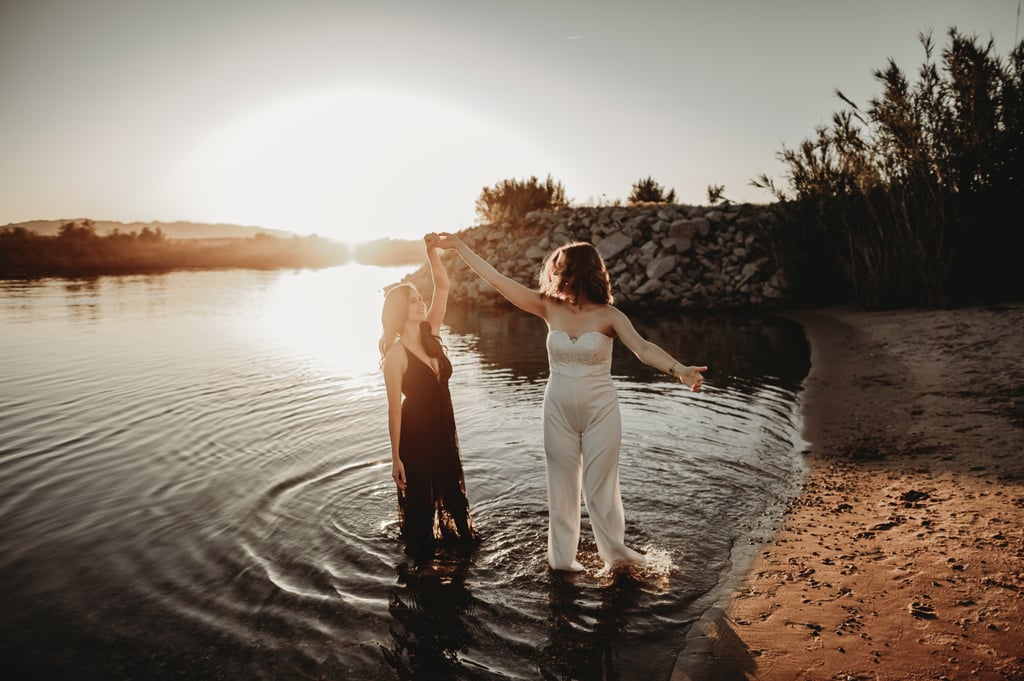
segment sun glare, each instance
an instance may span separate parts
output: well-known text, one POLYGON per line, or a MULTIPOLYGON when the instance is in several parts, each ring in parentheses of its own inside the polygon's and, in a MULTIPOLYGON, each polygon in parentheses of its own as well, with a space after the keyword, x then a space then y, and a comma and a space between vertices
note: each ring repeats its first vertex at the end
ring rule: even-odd
POLYGON ((380 332, 380 316, 384 287, 400 280, 409 268, 385 268, 354 265, 340 267, 292 272, 282 272, 275 281, 255 330, 259 337, 306 359, 321 370, 346 374, 350 378, 365 374, 376 380, 379 358, 377 342, 380 332))
POLYGON ((353 243, 381 237, 413 238, 427 231, 464 228, 473 222, 475 200, 482 188, 509 177, 558 174, 557 164, 511 132, 468 113, 423 97, 368 90, 351 90, 342 92, 313 94, 277 102, 227 123, 196 144, 169 174, 165 187, 168 201, 188 220, 254 225, 322 235, 353 243))

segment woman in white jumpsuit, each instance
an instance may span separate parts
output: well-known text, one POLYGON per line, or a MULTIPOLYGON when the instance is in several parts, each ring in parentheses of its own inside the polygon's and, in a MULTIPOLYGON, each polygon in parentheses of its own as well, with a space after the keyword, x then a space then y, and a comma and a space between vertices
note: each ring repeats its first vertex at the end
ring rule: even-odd
POLYGON ((589 243, 574 242, 558 248, 546 258, 541 272, 539 290, 531 289, 499 273, 452 234, 441 233, 440 247, 456 250, 469 266, 516 306, 547 321, 549 329, 547 340, 550 374, 544 400, 544 430, 549 508, 548 563, 553 570, 583 571, 576 557, 580 535, 580 501, 582 489, 599 553, 606 566, 614 568, 644 563, 644 556, 624 545, 625 524, 618 472, 621 426, 618 400, 610 376, 613 339, 618 338, 643 362, 667 373, 695 392, 700 391, 707 366, 685 366, 658 346, 642 338, 625 315, 611 304, 613 300, 607 269, 597 250, 589 243))

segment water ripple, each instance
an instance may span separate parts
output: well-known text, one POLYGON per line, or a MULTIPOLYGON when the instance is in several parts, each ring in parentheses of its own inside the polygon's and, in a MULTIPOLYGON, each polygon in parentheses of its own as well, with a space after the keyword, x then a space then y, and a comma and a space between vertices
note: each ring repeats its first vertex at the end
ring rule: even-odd
MULTIPOLYGON (((0 631, 3 648, 34 664, 39 676, 78 678, 473 678, 588 678, 613 668, 620 679, 645 679, 669 666, 701 601, 729 568, 733 544, 769 524, 802 475, 795 412, 798 376, 788 382, 743 367, 709 378, 707 392, 696 397, 620 355, 614 364, 623 417, 621 476, 629 542, 658 558, 647 573, 605 576, 585 518, 580 557, 589 572, 575 576, 552 575, 546 567, 547 503, 540 419, 547 362, 523 348, 540 346, 544 329, 512 315, 453 312, 445 340, 454 357, 453 390, 467 489, 482 542, 470 558, 439 560, 426 569, 413 569, 399 542, 382 385, 372 352, 377 335, 376 302, 329 342, 372 349, 359 364, 335 363, 309 347, 285 345, 266 315, 287 306, 274 282, 304 298, 340 285, 334 280, 367 272, 302 273, 221 273, 109 282, 68 289, 56 279, 0 290, 0 328, 5 346, 0 414, 0 585, 11 598, 0 631), (84 296, 93 307, 85 318, 72 309, 84 296)), ((734 320, 717 336, 712 322, 701 333, 723 343, 737 332, 734 320)), ((639 325, 653 337, 660 327, 639 325)))

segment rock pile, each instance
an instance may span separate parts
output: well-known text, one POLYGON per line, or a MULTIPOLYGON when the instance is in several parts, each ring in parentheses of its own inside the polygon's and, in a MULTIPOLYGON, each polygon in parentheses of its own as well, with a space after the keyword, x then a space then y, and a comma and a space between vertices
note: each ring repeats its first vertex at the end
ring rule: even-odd
MULTIPOLYGON (((534 288, 544 259, 551 250, 571 241, 589 241, 595 245, 609 267, 616 304, 622 308, 708 310, 761 309, 777 305, 787 297, 786 275, 776 268, 767 248, 764 232, 776 219, 773 206, 735 205, 716 208, 658 204, 648 204, 626 207, 580 207, 530 213, 524 226, 513 230, 509 224, 470 227, 459 235, 470 247, 504 274, 534 288)), ((443 255, 451 281, 450 301, 457 303, 492 302, 501 296, 472 272, 456 254, 449 252, 443 255)), ((431 287, 428 267, 405 277, 427 295, 431 287)))

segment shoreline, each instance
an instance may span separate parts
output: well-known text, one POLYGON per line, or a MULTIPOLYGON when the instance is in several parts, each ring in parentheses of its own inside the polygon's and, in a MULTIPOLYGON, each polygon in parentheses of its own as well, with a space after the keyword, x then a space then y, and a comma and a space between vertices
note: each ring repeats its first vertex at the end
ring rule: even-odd
POLYGON ((692 627, 672 672, 671 681, 746 679, 1024 679, 1024 439, 1024 338, 1024 302, 1004 305, 947 310, 854 311, 838 308, 781 313, 802 325, 811 345, 811 370, 804 383, 800 406, 810 468, 799 494, 770 540, 734 557, 735 566, 719 596, 692 627))

